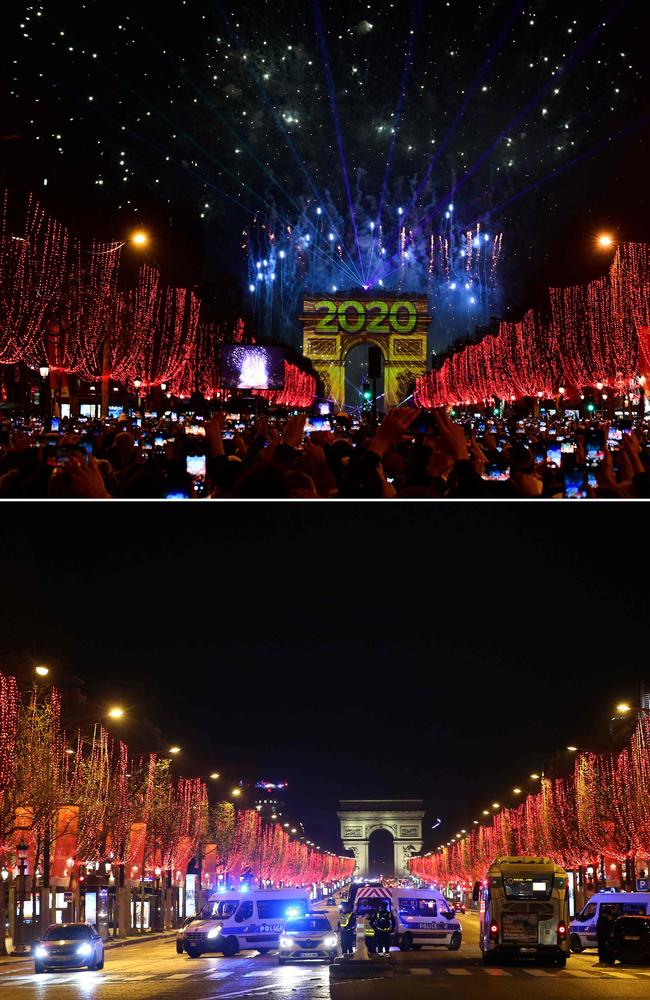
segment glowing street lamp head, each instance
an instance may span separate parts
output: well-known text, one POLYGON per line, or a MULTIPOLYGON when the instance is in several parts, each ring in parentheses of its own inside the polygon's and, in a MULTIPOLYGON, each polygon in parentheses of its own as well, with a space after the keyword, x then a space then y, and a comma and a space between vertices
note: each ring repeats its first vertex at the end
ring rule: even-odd
POLYGON ((220 776, 220 773, 218 772, 214 772, 210 774, 210 778, 213 780, 218 780, 220 776))
POLYGON ((598 237, 597 242, 600 247, 606 249, 611 247, 614 242, 613 238, 610 234, 606 233, 601 233, 598 237))
POLYGON ((629 704, 625 703, 619 703, 616 707, 616 711, 622 714, 630 712, 631 708, 629 704))
POLYGON ((231 794, 235 797, 239 797, 241 794, 241 789, 237 788, 236 788, 232 790, 231 794))
POLYGON ((571 752, 576 752, 578 749, 578 747, 573 745, 568 745, 566 749, 571 752))
POLYGON ((168 752, 173 755, 176 755, 181 752, 181 748, 177 746, 174 746, 170 747, 168 752))
POLYGON ((39 665, 35 667, 34 672, 40 677, 44 677, 48 676, 49 672, 49 668, 44 665, 39 665))
POLYGON ((108 717, 115 719, 120 719, 124 717, 124 709, 118 706, 115 706, 110 709, 108 713, 108 717))
POLYGON ((136 246, 141 247, 147 244, 149 237, 143 230, 139 230, 134 232, 131 236, 131 242, 136 246))

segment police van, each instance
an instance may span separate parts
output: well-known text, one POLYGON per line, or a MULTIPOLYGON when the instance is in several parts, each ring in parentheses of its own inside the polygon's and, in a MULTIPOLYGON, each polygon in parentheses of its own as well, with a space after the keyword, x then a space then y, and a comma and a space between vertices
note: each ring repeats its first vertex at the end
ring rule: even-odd
POLYGON ((305 915, 310 909, 310 899, 307 890, 297 888, 277 890, 250 890, 246 889, 227 891, 211 894, 199 914, 179 934, 177 941, 177 952, 186 952, 190 958, 196 958, 207 952, 216 952, 228 957, 235 955, 241 950, 254 949, 263 954, 278 947, 279 937, 283 931, 287 920, 305 915))
POLYGON ((622 892, 602 891, 594 894, 570 924, 570 947, 572 952, 579 953, 589 948, 597 948, 596 924, 604 905, 614 918, 625 915, 650 915, 650 893, 644 892, 622 892))
POLYGON ((371 910, 387 906, 394 915, 396 926, 394 942, 403 951, 418 950, 425 946, 445 947, 452 952, 461 948, 462 940, 462 927, 442 893, 436 889, 419 889, 381 886, 358 889, 355 899, 355 909, 358 917, 369 917, 371 910))

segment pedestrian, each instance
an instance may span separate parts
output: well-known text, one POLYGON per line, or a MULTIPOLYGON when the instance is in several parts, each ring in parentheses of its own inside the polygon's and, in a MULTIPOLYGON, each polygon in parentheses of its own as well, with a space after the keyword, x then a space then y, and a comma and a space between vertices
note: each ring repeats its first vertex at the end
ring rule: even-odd
POLYGON ((613 932, 614 916, 611 912, 607 904, 602 904, 596 926, 596 931, 598 950, 599 964, 608 965, 615 964, 611 957, 611 940, 613 932))
POLYGON ((382 904, 373 914, 373 924, 376 936, 376 945, 377 951, 381 954, 389 954, 392 939, 396 929, 396 924, 394 916, 386 904, 382 904))
POLYGON ((342 904, 338 926, 340 937, 341 950, 343 955, 354 953, 356 940, 356 915, 348 904, 342 904))
POLYGON ((374 955, 376 952, 376 933, 373 921, 375 912, 374 909, 371 913, 367 913, 364 920, 364 934, 366 947, 369 954, 374 955))

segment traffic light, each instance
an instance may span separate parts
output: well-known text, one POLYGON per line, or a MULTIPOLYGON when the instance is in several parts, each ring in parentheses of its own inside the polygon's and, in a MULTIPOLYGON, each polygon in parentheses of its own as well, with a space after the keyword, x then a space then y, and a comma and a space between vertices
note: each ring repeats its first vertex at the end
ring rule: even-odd
POLYGON ((369 401, 371 400, 371 394, 370 390, 366 389, 365 391, 364 389, 363 396, 364 400, 369 401))
POLYGON ((587 410, 589 413, 593 413, 595 409, 595 404, 591 402, 587 404, 587 410))

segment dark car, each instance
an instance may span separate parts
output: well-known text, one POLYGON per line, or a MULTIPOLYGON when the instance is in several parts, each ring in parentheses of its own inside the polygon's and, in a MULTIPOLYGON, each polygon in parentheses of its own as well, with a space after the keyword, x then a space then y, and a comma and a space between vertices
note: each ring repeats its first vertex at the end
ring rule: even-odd
POLYGON ((55 969, 86 968, 94 971, 102 969, 104 965, 104 946, 100 936, 92 925, 84 923, 52 924, 40 940, 35 945, 33 951, 35 964, 34 968, 35 974, 55 969))
POLYGON ((650 963, 650 916, 634 915, 625 915, 617 918, 614 924, 611 945, 611 956, 624 963, 650 963))

